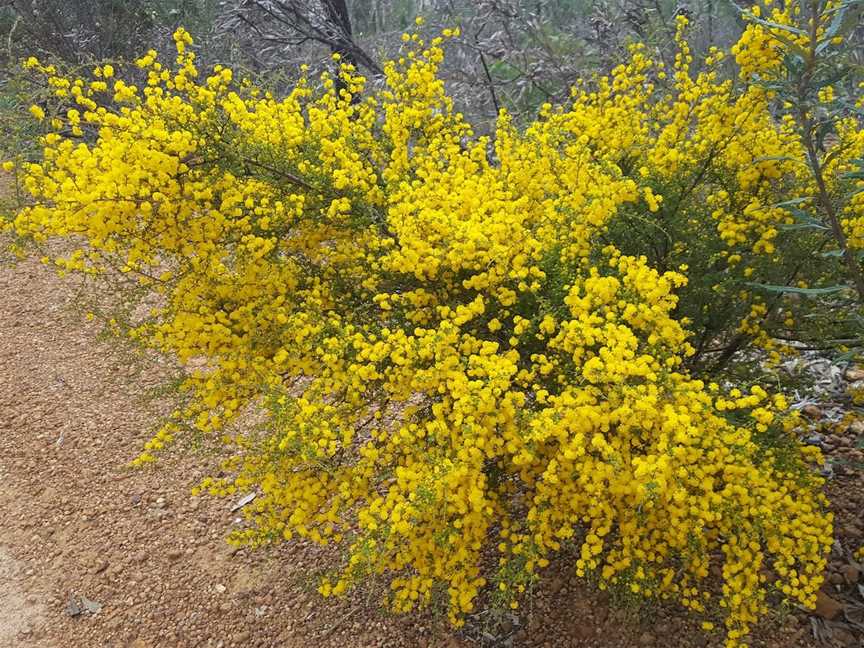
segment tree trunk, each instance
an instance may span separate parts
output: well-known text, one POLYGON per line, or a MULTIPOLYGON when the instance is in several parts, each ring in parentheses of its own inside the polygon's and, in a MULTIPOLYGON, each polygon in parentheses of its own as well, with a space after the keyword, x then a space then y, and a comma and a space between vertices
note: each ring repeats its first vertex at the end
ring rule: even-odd
POLYGON ((346 62, 359 69, 361 65, 371 70, 378 75, 384 74, 376 61, 354 43, 350 15, 345 0, 321 0, 327 17, 337 32, 331 45, 331 50, 339 55, 346 62))

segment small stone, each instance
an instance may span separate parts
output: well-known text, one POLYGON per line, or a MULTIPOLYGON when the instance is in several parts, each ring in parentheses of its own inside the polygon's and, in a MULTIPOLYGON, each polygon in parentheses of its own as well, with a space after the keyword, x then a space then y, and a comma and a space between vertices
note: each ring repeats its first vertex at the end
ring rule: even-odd
POLYGON ((93 574, 99 574, 103 572, 107 569, 109 565, 108 561, 102 560, 97 562, 97 563, 92 570, 93 574))
POLYGON ((821 408, 814 404, 808 404, 802 408, 802 413, 809 418, 814 419, 818 419, 822 417, 822 412, 821 408))
POLYGON ((860 572, 859 568, 851 564, 847 564, 842 567, 841 570, 842 575, 847 584, 853 585, 857 583, 860 576, 860 572))
POLYGON ((859 381, 864 380, 864 369, 853 367, 846 370, 845 377, 848 382, 855 382, 859 381))
POLYGON ((220 584, 215 584, 214 588, 217 593, 221 594, 225 593, 227 589, 224 585, 220 584))
POLYGON ((156 507, 161 509, 166 507, 167 503, 164 497, 158 497, 156 501, 156 507))
POLYGON ((180 559, 183 555, 183 551, 179 548, 172 548, 167 552, 167 556, 171 561, 175 561, 180 559))
POLYGON ((852 421, 848 427, 847 431, 855 435, 859 435, 864 434, 864 419, 857 419, 852 421))
POLYGON ((91 614, 98 614, 102 608, 102 604, 98 602, 90 600, 85 597, 81 597, 81 604, 84 610, 85 610, 91 614))
POLYGON ((80 615, 83 611, 83 609, 75 597, 70 597, 66 604, 65 611, 66 614, 71 617, 76 617, 80 615))
POLYGON ((817 595, 816 603, 814 613, 818 616, 824 619, 831 620, 837 617, 843 611, 844 606, 820 589, 817 595))
POLYGON ((827 578, 828 582, 834 585, 839 585, 844 582, 844 578, 842 574, 835 572, 831 572, 827 578))

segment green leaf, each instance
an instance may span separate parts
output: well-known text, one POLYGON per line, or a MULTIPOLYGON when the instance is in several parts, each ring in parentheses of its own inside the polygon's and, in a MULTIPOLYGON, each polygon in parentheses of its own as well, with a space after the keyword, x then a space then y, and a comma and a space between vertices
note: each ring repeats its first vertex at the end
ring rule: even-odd
POLYGON ((822 41, 817 46, 815 52, 818 56, 825 49, 830 46, 833 38, 837 35, 843 24, 849 7, 850 6, 844 2, 838 9, 831 23, 825 33, 822 41))
POLYGON ((849 286, 845 285, 840 285, 818 288, 802 288, 791 286, 787 286, 768 284, 764 284, 751 282, 746 285, 761 289, 773 293, 790 293, 808 296, 812 296, 830 294, 839 292, 849 290, 849 286))
POLYGON ((847 9, 843 14, 842 20, 836 35, 844 37, 850 35, 861 22, 864 12, 864 2, 861 0, 854 0, 843 4, 847 9))
MULTIPOLYGON (((759 18, 754 15, 749 11, 745 11, 745 16, 751 21, 774 30, 780 30, 799 36, 807 36, 807 34, 804 30, 788 25, 784 25, 759 18)), ((777 37, 774 33, 771 35, 777 37)))
POLYGON ((780 202, 773 205, 773 207, 778 208, 784 208, 800 204, 809 201, 813 199, 810 195, 805 197, 801 197, 780 202))
POLYGON ((854 159, 850 161, 860 168, 858 171, 848 172, 843 174, 842 177, 845 179, 850 179, 857 180, 864 179, 864 159, 854 159))
POLYGON ((802 160, 789 156, 784 156, 764 156, 756 158, 753 162, 754 164, 759 162, 768 161, 784 161, 797 162, 802 164, 806 164, 802 160))
POLYGON ((811 222, 802 222, 791 224, 782 224, 778 226, 781 231, 790 231, 811 229, 823 231, 829 230, 828 228, 815 220, 811 222))
MULTIPOLYGON (((842 258, 844 255, 842 250, 836 249, 838 250, 831 250, 824 252, 820 253, 820 256, 825 257, 832 258, 842 258)), ((855 258, 859 260, 864 259, 864 251, 857 251, 853 253, 855 258)))
POLYGON ((779 229, 789 231, 793 230, 812 229, 820 230, 824 231, 829 229, 826 225, 806 211, 793 206, 811 200, 811 197, 802 197, 778 203, 775 206, 783 209, 792 215, 796 222, 791 224, 783 224, 779 225, 779 229))

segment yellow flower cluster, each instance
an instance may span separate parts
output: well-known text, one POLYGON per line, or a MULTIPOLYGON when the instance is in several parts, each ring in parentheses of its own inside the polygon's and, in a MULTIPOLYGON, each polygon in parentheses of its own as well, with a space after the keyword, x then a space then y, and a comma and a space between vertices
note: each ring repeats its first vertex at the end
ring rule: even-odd
MULTIPOLYGON (((804 42, 805 37, 792 34, 782 28, 793 24, 792 15, 794 10, 791 4, 785 7, 775 7, 772 0, 765 0, 764 7, 765 18, 759 22, 751 22, 745 29, 738 41, 731 49, 739 68, 741 77, 746 79, 754 75, 770 76, 782 65, 784 52, 782 38, 794 42, 804 42)), ((763 6, 755 3, 750 10, 750 17, 759 20, 763 15, 763 6)))
MULTIPOLYGON (((788 163, 770 157, 797 151, 786 129, 772 121, 764 91, 753 87, 738 94, 712 70, 691 77, 689 49, 681 36, 672 94, 655 88, 651 79, 667 73, 639 47, 610 77, 577 86, 568 108, 544 106, 537 121, 521 130, 503 113, 493 140, 475 136, 446 94, 438 75, 443 42, 408 38, 403 58, 386 64, 386 87, 371 94, 350 66, 316 86, 304 81, 279 99, 220 67, 201 77, 186 31, 176 33, 177 65, 165 67, 153 51, 137 61, 148 79, 142 88, 123 82, 109 66, 95 69, 92 80, 66 79, 32 61, 70 108, 48 120, 42 161, 22 166, 23 184, 34 200, 13 221, 18 233, 39 242, 62 236, 74 249, 52 262, 66 271, 129 273, 146 288, 148 310, 120 325, 133 340, 190 364, 183 402, 141 459, 188 429, 224 434, 231 477, 202 484, 216 494, 257 488, 261 495, 246 509, 253 524, 235 538, 255 545, 299 536, 345 549, 344 566, 321 584, 322 595, 341 594, 370 577, 388 578, 393 610, 406 611, 441 601, 457 626, 490 587, 513 608, 556 551, 573 550, 576 572, 648 597, 671 598, 701 614, 723 609, 728 646, 738 646, 766 606, 769 592, 812 606, 831 542, 831 518, 812 467, 819 455, 799 445, 784 401, 758 388, 726 391, 690 377, 683 363, 694 352, 676 294, 688 278, 608 241, 623 218, 669 215, 685 197, 663 193, 675 177, 708 159, 718 181, 697 199, 710 205, 722 240, 770 256, 777 222, 788 217, 769 194, 788 163), (238 429, 225 426, 256 405, 268 412, 267 425, 238 429)), ((712 229, 709 219, 687 226, 712 229)))

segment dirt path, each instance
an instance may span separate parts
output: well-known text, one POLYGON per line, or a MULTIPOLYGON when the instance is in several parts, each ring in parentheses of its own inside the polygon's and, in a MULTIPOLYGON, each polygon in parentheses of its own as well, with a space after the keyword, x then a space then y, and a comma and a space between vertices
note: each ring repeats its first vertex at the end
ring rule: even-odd
MULTIPOLYGON (((279 646, 289 647, 474 646, 484 619, 473 620, 473 636, 454 636, 430 617, 392 618, 377 612, 377 601, 354 598, 329 604, 315 594, 309 574, 316 566, 314 549, 287 545, 268 551, 232 553, 222 539, 235 520, 225 502, 191 499, 189 489, 203 473, 207 458, 195 455, 169 459, 154 470, 131 471, 123 467, 150 432, 156 413, 140 397, 142 390, 157 383, 159 366, 140 372, 120 358, 72 308, 73 290, 34 261, 0 269, 0 648, 180 647, 279 646)), ((642 622, 611 607, 571 579, 551 575, 547 590, 555 594, 555 607, 541 596, 532 611, 509 628, 510 639, 490 645, 583 646, 597 647, 717 645, 678 614, 656 614, 642 622)), ((810 629, 795 618, 771 627, 755 645, 804 646, 810 629)))
POLYGON ((4 611, 0 619, 0 648, 26 645, 34 627, 43 622, 44 611, 36 602, 36 598, 27 596, 19 584, 20 574, 25 573, 23 565, 0 547, 0 610, 4 611))
MULTIPOLYGON (((0 576, 0 646, 90 647, 95 646, 294 646, 343 644, 349 633, 359 637, 368 627, 350 604, 323 606, 307 582, 309 550, 232 553, 223 539, 234 519, 224 502, 191 499, 189 489, 204 473, 204 457, 166 461, 156 469, 132 471, 124 467, 150 433, 157 412, 150 411, 138 394, 157 383, 158 367, 141 374, 106 344, 95 342, 96 330, 71 309, 71 288, 33 261, 12 268, 0 267, 0 576)), ((410 626, 375 621, 376 636, 363 645, 415 645, 410 626)))

